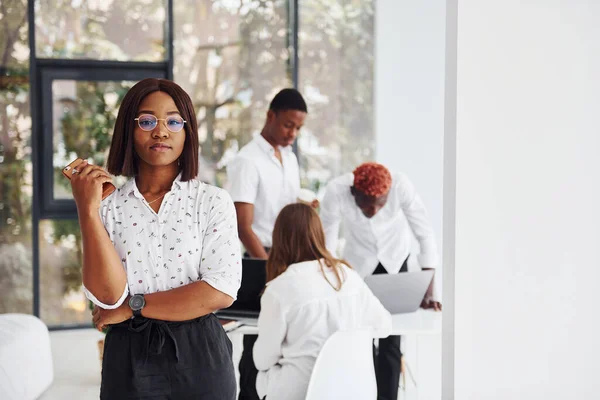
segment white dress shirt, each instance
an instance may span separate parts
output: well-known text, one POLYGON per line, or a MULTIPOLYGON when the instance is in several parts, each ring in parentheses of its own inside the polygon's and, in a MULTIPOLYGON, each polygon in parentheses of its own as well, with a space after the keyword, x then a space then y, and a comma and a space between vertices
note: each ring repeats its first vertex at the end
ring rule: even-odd
POLYGON ((122 296, 116 304, 108 305, 101 302, 84 287, 87 297, 98 306, 107 309, 114 309, 121 305, 128 294, 146 294, 174 289, 200 280, 235 299, 241 282, 241 249, 239 244, 235 209, 228 193, 222 189, 194 180, 182 182, 179 175, 163 200, 158 213, 152 209, 138 189, 135 180, 131 179, 101 202, 100 214, 104 225, 126 271, 127 283, 122 296))
POLYGON ((272 233, 276 218, 283 207, 297 201, 300 185, 299 169, 297 159, 290 145, 284 148, 280 147, 282 162, 275 157, 275 149, 261 135, 257 135, 252 141, 242 148, 234 160, 228 164, 227 170, 230 187, 229 191, 234 202, 250 203, 254 205, 254 214, 252 229, 264 247, 272 247, 272 233))
POLYGON ((411 251, 413 233, 420 245, 419 263, 422 267, 435 268, 438 262, 437 246, 432 228, 424 205, 411 182, 405 175, 397 173, 392 174, 392 184, 386 204, 370 219, 365 216, 355 202, 350 190, 354 180, 354 173, 348 173, 331 181, 327 186, 321 206, 320 215, 326 235, 327 246, 332 254, 336 254, 340 223, 343 222, 343 230, 346 241, 342 257, 364 277, 373 273, 380 261, 388 273, 398 273, 411 251))
MULTIPOLYGON (((326 280, 317 261, 309 261, 291 265, 283 274, 268 283, 261 300, 261 310, 258 321, 258 337, 253 350, 253 358, 258 371, 256 387, 260 398, 266 395, 268 400, 300 400, 305 398, 311 373, 317 357, 326 340, 337 331, 364 328, 372 328, 374 337, 381 338, 386 337, 391 333, 392 325, 391 316, 369 289, 359 275, 352 269, 342 265, 345 281, 340 291, 336 291, 326 280)), ((337 282, 332 270, 324 266, 327 279, 336 286, 337 282)))

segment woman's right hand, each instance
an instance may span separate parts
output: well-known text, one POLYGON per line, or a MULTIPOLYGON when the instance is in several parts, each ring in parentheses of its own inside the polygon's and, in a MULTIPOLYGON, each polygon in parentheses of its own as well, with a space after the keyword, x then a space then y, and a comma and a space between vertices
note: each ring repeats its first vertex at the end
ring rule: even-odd
POLYGON ((84 160, 82 162, 73 167, 71 181, 71 185, 74 199, 76 203, 79 214, 88 213, 91 215, 98 212, 102 200, 103 184, 107 182, 112 182, 112 180, 106 171, 99 167, 90 164, 84 160))

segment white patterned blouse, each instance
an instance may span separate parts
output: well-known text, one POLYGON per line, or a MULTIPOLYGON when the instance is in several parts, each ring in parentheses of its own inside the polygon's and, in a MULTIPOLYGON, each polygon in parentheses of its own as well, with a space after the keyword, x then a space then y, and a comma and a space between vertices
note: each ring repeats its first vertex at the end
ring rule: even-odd
POLYGON ((113 306, 102 303, 84 287, 85 295, 100 308, 111 309, 118 308, 129 294, 146 294, 173 289, 200 280, 235 299, 241 282, 241 250, 238 238, 236 214, 232 200, 226 191, 197 180, 182 182, 179 175, 173 183, 171 190, 165 195, 158 213, 151 208, 138 189, 135 180, 131 179, 102 202, 100 212, 103 223, 127 273, 127 284, 120 299, 113 306))

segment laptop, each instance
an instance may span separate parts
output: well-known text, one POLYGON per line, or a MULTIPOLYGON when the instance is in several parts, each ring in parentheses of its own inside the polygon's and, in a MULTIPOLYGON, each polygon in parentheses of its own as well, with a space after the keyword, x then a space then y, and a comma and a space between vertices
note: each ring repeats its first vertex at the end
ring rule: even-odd
POLYGON ((230 318, 258 318, 260 310, 260 295, 265 287, 266 279, 266 260, 249 258, 242 258, 242 274, 241 285, 237 295, 237 298, 229 308, 220 310, 215 314, 219 317, 230 318))
POLYGON ((410 313, 418 310, 427 290, 433 278, 434 270, 424 270, 422 271, 406 272, 395 274, 383 274, 371 275, 364 278, 366 284, 380 301, 385 308, 392 314, 410 313))

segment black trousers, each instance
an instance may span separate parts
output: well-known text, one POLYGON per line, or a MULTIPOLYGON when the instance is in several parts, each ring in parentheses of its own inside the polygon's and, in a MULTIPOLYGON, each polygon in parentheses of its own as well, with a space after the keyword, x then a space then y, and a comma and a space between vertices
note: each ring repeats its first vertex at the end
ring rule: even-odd
POLYGON ((111 326, 106 336, 102 369, 102 380, 100 394, 100 400, 234 400, 236 391, 235 371, 232 361, 232 345, 214 313, 193 320, 182 322, 169 322, 144 318, 136 318, 111 326))
MULTIPOLYGON (((390 336, 383 339, 379 339, 379 347, 378 349, 373 346, 373 353, 375 368, 378 391, 378 400, 397 400, 398 396, 402 354, 400 349, 401 345, 401 336, 390 336)), ((373 274, 387 274, 387 272, 381 263, 379 263, 373 274)), ((407 272, 407 258, 404 262, 399 272, 407 272)))
POLYGON ((253 360, 253 347, 259 335, 244 335, 243 340, 243 349, 239 365, 240 381, 240 390, 238 400, 260 400, 256 388, 256 380, 258 372, 253 360))
MULTIPOLYGON (((238 400, 260 400, 256 388, 256 380, 258 372, 253 360, 253 347, 259 335, 243 335, 243 346, 242 353, 239 365, 240 383, 240 391, 238 396, 238 400)), ((249 253, 245 253, 243 257, 249 257, 249 253)), ((269 252, 270 248, 265 247, 265 251, 269 252)))

